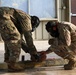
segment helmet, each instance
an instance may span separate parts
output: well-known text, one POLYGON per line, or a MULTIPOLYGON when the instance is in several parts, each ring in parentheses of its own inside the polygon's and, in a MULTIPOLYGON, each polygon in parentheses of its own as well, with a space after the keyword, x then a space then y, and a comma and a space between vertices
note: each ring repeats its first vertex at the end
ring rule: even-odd
POLYGON ((54 29, 52 28, 56 26, 56 22, 52 21, 48 21, 50 22, 47 22, 46 27, 46 29, 49 33, 50 31, 50 30, 54 29))
POLYGON ((39 18, 36 16, 31 16, 31 20, 32 28, 32 32, 39 26, 40 22, 39 18))
POLYGON ((49 32, 50 35, 54 37, 58 37, 59 35, 58 29, 57 26, 57 22, 51 21, 50 21, 46 24, 46 28, 47 32, 49 32))

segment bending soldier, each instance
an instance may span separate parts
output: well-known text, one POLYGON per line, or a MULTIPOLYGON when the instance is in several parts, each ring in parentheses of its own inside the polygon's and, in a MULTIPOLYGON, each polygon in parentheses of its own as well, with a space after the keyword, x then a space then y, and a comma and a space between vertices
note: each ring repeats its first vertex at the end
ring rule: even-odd
POLYGON ((31 16, 31 17, 27 14, 24 12, 20 10, 8 7, 0 7, 0 32, 5 45, 5 57, 4 59, 6 59, 3 61, 7 62, 9 70, 16 71, 14 70, 19 71, 23 69, 20 65, 17 65, 14 63, 18 62, 19 57, 21 49, 21 47, 26 50, 23 51, 30 53, 31 57, 32 55, 33 57, 36 61, 38 61, 40 56, 39 55, 37 52, 36 48, 33 43, 33 39, 31 34, 32 30, 33 32, 35 28, 36 27, 38 26, 40 22, 38 17, 34 16, 31 16), (26 41, 26 46, 24 40, 22 42, 22 37, 23 33, 26 41), (24 48, 28 48, 28 52, 26 49, 24 48))
POLYGON ((61 57, 65 59, 68 59, 69 60, 68 64, 64 65, 64 69, 66 70, 70 70, 74 68, 75 66, 75 62, 76 48, 76 26, 73 24, 68 22, 64 22, 60 23, 60 22, 49 21, 46 25, 46 29, 47 31, 53 38, 49 40, 49 44, 51 45, 46 51, 47 54, 53 52, 54 52, 61 57))

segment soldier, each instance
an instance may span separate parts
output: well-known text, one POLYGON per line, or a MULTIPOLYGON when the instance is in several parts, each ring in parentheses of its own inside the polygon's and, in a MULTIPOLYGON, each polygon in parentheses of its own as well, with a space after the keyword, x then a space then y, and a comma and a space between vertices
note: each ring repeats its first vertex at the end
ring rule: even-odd
POLYGON ((49 21, 46 25, 46 29, 49 34, 54 38, 50 39, 48 43, 51 45, 46 51, 47 54, 53 52, 54 52, 61 57, 65 59, 68 59, 69 60, 68 64, 64 65, 64 69, 67 70, 72 70, 75 66, 75 61, 76 47, 76 26, 74 24, 67 22, 63 22, 59 23, 61 22, 49 21))
POLYGON ((24 12, 20 10, 8 7, 0 7, 0 32, 5 45, 5 58, 4 58, 5 60, 3 61, 7 62, 8 68, 9 70, 14 71, 19 71, 23 70, 23 66, 22 68, 21 66, 16 64, 16 62, 18 62, 19 57, 21 49, 22 46, 23 49, 28 48, 28 52, 26 49, 25 51, 29 53, 30 53, 31 56, 37 61, 38 61, 40 56, 39 55, 37 52, 36 48, 33 43, 33 39, 31 33, 39 24, 40 23, 39 18, 35 16, 31 16, 31 17, 27 14, 24 12), (22 42, 22 37, 23 33, 26 41, 26 46, 24 40, 22 42))

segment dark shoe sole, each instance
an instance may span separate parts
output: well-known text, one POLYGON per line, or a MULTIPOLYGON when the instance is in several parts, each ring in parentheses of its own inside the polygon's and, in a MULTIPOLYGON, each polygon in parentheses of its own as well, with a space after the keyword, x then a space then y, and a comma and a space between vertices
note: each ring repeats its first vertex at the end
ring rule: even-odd
POLYGON ((68 65, 64 65, 64 70, 73 70, 75 68, 76 64, 75 62, 74 66, 69 67, 68 65))

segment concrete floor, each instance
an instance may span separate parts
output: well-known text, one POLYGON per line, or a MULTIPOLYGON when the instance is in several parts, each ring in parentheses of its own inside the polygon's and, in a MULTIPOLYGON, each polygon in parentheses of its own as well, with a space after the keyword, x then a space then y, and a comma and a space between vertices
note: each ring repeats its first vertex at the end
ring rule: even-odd
POLYGON ((43 67, 39 68, 27 69, 25 71, 21 72, 16 72, 12 73, 5 71, 0 71, 0 75, 76 75, 76 69, 72 70, 64 70, 62 66, 54 66, 50 67, 45 67, 47 68, 43 67))
MULTIPOLYGON (((41 67, 37 68, 25 69, 26 70, 22 72, 18 72, 12 73, 6 71, 0 70, 0 75, 76 75, 76 70, 75 72, 76 69, 72 70, 67 70, 69 71, 65 70, 64 70, 63 66, 52 66, 50 67, 41 67)), ((47 41, 34 41, 34 45, 35 44, 38 51, 46 50, 49 46, 47 41)), ((4 44, 2 43, 0 43, 0 62, 3 62, 4 58, 4 44)), ((25 54, 22 50, 21 52, 20 59, 21 61, 21 56, 24 55, 25 55, 25 60, 30 60, 30 55, 26 53, 25 54)), ((47 59, 52 58, 60 58, 60 57, 53 53, 47 55, 47 59)))

